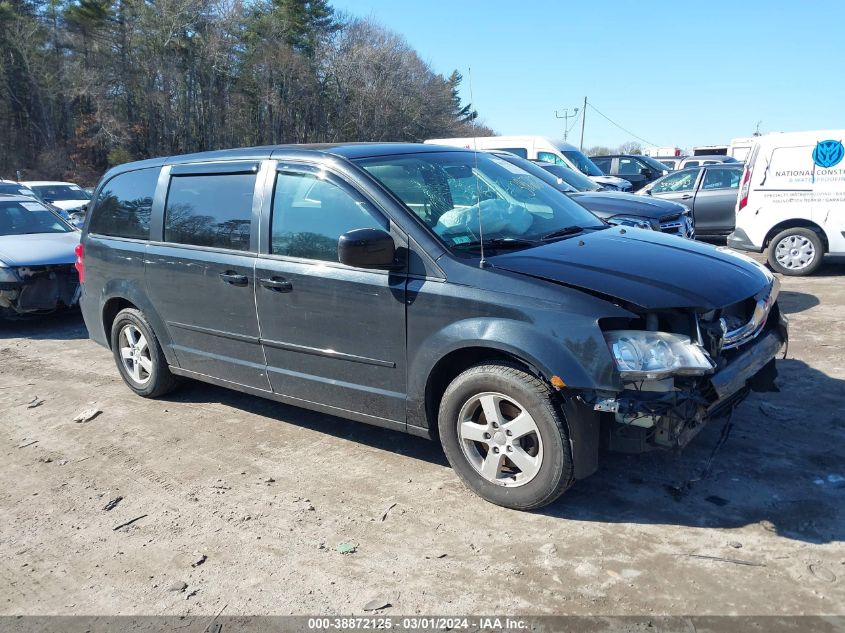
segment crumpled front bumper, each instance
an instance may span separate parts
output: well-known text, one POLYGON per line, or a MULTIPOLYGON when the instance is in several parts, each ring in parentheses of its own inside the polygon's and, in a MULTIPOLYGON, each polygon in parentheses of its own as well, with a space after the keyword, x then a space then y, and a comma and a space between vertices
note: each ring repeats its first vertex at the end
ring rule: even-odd
POLYGON ((62 307, 73 307, 78 303, 80 295, 80 286, 78 276, 72 266, 54 266, 50 267, 19 269, 24 271, 20 282, 0 282, 0 313, 10 316, 49 312, 62 307))
POLYGON ((675 387, 661 392, 629 387, 614 398, 599 400, 594 409, 615 415, 605 427, 603 432, 605 446, 610 450, 631 453, 637 453, 660 448, 681 448, 690 442, 709 420, 727 414, 743 400, 751 390, 764 392, 773 390, 776 376, 775 358, 788 339, 787 321, 781 314, 777 323, 772 323, 733 357, 728 363, 712 375, 695 379, 675 379, 675 387))

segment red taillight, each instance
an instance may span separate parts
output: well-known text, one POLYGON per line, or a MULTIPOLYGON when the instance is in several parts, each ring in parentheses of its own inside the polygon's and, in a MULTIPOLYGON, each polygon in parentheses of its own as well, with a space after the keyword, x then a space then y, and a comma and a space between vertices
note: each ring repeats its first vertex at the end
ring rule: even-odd
POLYGON ((741 210, 748 204, 748 196, 750 188, 750 182, 752 174, 752 168, 750 165, 746 165, 744 171, 740 191, 738 206, 737 211, 741 210))
POLYGON ((74 265, 78 273, 80 283, 84 283, 84 268, 83 261, 84 251, 84 247, 82 243, 79 243, 75 248, 76 260, 74 265))

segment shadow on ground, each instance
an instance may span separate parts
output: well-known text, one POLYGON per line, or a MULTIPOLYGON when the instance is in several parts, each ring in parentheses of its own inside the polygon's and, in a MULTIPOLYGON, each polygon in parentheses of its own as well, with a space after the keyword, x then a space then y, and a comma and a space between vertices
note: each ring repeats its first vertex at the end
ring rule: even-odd
MULTIPOLYGON (((781 393, 752 394, 735 412, 730 438, 712 458, 711 474, 701 479, 726 420, 715 420, 680 454, 659 452, 636 456, 605 454, 598 474, 579 482, 558 501, 540 512, 546 515, 580 521, 615 523, 662 524, 707 528, 734 528, 760 523, 762 528, 799 541, 822 543, 845 540, 845 467, 841 448, 845 443, 845 425, 840 412, 845 409, 845 381, 831 378, 796 359, 779 361, 781 393), (799 403, 813 402, 811 412, 799 403)), ((245 411, 442 466, 448 465, 438 444, 419 438, 258 398, 214 386, 190 382, 168 399, 174 402, 204 403, 217 402, 245 411)))
POLYGON ((793 314, 805 311, 819 305, 820 301, 815 295, 793 291, 782 291, 779 295, 778 301, 780 308, 784 314, 793 314))
POLYGON ((12 320, 0 319, 0 340, 10 338, 27 338, 37 340, 76 340, 88 338, 88 333, 79 310, 67 310, 43 316, 30 316, 12 320))

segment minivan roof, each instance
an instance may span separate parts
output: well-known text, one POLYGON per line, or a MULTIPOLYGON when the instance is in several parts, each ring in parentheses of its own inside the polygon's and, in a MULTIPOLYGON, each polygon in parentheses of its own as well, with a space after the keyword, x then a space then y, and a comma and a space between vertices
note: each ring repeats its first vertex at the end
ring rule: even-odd
POLYGON ((264 160, 284 152, 313 152, 325 155, 334 155, 350 159, 427 152, 444 152, 471 151, 464 148, 414 143, 360 142, 351 143, 284 144, 215 150, 195 153, 154 158, 126 163, 114 167, 104 174, 103 179, 128 171, 152 167, 198 162, 208 162, 222 160, 264 160))

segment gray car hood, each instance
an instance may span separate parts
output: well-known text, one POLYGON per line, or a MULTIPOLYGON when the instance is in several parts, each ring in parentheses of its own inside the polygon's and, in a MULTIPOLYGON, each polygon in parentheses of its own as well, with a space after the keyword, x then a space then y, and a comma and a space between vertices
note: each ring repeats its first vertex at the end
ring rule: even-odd
POLYGON ((597 211, 610 216, 622 214, 627 214, 657 219, 666 215, 681 213, 687 211, 686 207, 676 202, 640 196, 634 194, 610 192, 582 192, 569 194, 571 198, 595 212, 597 211))
POLYGON ((0 236, 0 261, 11 267, 34 266, 56 264, 73 264, 76 258, 74 250, 80 239, 80 234, 77 230, 66 233, 43 233, 24 235, 14 235, 0 236))

